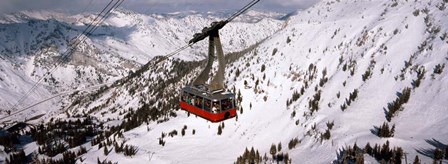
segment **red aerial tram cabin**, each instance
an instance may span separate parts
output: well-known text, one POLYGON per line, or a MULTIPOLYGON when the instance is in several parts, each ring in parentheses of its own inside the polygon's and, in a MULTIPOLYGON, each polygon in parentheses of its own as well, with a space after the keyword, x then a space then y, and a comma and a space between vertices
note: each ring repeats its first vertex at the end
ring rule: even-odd
POLYGON ((225 92, 224 77, 226 63, 219 34, 219 30, 223 28, 227 24, 246 11, 261 0, 254 0, 225 20, 216 22, 212 22, 210 27, 203 28, 200 33, 194 34, 188 45, 190 46, 208 37, 209 39, 209 47, 207 64, 203 70, 191 84, 183 88, 181 92, 180 103, 181 110, 182 109, 204 118, 212 122, 219 122, 236 116, 237 114, 236 110, 237 106, 235 102, 235 93, 225 92), (209 84, 207 84, 215 57, 218 61, 218 69, 209 84))
POLYGON ((212 122, 217 122, 231 118, 236 116, 235 95, 232 93, 227 92, 223 92, 216 94, 212 94, 204 92, 194 87, 187 86, 182 89, 180 105, 181 109, 185 110, 199 116, 211 121, 212 122))

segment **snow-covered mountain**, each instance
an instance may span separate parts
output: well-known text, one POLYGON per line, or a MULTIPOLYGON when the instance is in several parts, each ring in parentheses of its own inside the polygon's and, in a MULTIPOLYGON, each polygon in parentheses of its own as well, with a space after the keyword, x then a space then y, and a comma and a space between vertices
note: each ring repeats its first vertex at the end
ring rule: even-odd
MULTIPOLYGON (((62 13, 41 11, 26 11, 10 15, 3 16, 0 20, 0 35, 5 37, 0 38, 0 47, 2 75, 0 83, 2 97, 0 101, 2 108, 0 115, 7 116, 7 111, 13 113, 17 110, 27 107, 57 94, 104 84, 109 84, 137 69, 155 56, 164 55, 187 43, 194 34, 213 21, 224 19, 226 15, 222 13, 201 13, 197 12, 178 14, 174 13, 168 14, 155 14, 145 15, 122 9, 114 11, 103 24, 84 42, 79 45, 75 53, 61 63, 61 55, 66 54, 67 44, 83 31, 85 27, 95 19, 96 13, 91 13, 75 15, 67 15, 62 13), (10 111, 13 106, 47 72, 52 73, 42 79, 37 88, 17 109, 10 111)), ((252 11, 230 24, 228 28, 222 30, 228 35, 221 36, 227 52, 238 51, 263 39, 282 28, 283 21, 277 20, 278 13, 265 13, 252 11)), ((28 118, 39 114, 50 113, 64 106, 59 97, 31 109, 33 113, 25 112, 17 118, 28 118), (43 108, 51 109, 53 110, 38 110, 43 108)), ((181 53, 178 57, 187 60, 195 60, 204 59, 205 43, 201 43, 181 53)))
MULTIPOLYGON (((288 159, 293 163, 335 163, 362 158, 367 163, 377 163, 384 158, 412 162, 417 155, 423 164, 432 162, 439 150, 446 154, 448 143, 448 83, 446 65, 448 61, 448 11, 444 0, 421 1, 399 0, 362 1, 358 0, 323 0, 311 8, 288 15, 284 21, 273 19, 279 16, 265 16, 249 19, 243 17, 237 22, 225 27, 221 32, 226 52, 236 52, 227 55, 226 87, 243 98, 239 104, 238 117, 219 123, 212 123, 181 110, 177 106, 179 90, 199 73, 206 49, 206 41, 194 46, 191 50, 181 53, 179 58, 172 58, 153 66, 164 57, 145 56, 143 52, 166 53, 185 42, 206 23, 191 27, 185 27, 186 31, 166 30, 172 25, 184 29, 182 21, 210 20, 216 18, 177 13, 171 13, 177 18, 170 18, 170 14, 155 16, 146 16, 130 12, 117 12, 106 22, 113 27, 132 25, 130 38, 124 39, 123 35, 105 27, 89 40, 101 50, 114 49, 125 54, 116 55, 135 64, 134 71, 111 84, 97 89, 77 92, 63 98, 64 108, 60 115, 54 114, 48 126, 55 124, 52 120, 95 120, 90 125, 99 127, 97 136, 89 142, 70 148, 71 152, 87 149, 76 159, 78 163, 93 163, 99 161, 127 163, 232 163, 240 159, 255 158, 270 163, 275 163, 271 154, 288 159), (144 36, 144 27, 160 30, 160 39, 153 42, 158 47, 139 46, 139 36, 144 36), (166 23, 164 29, 157 26, 138 26, 142 22, 147 25, 152 21, 166 23), (121 143, 136 151, 130 155, 119 150, 121 143), (396 147, 393 153, 383 146, 377 150, 374 145, 386 145, 391 148, 396 147), (373 153, 364 148, 367 143, 374 147, 373 153), (124 13, 137 17, 133 19, 123 19, 124 13), (150 61, 140 68, 142 58, 150 61), (364 151, 350 149, 356 145, 364 151), (244 154, 253 147, 253 153, 244 154), (178 36, 180 42, 171 41, 178 36), (127 40, 123 44, 116 40, 127 40), (141 17, 150 17, 151 21, 141 17), (255 19, 260 20, 243 23, 255 19)), ((32 142, 24 146, 26 155, 37 151, 37 142, 32 142)), ((36 157, 42 159, 49 157, 48 152, 36 157)), ((64 158, 61 152, 52 159, 64 158)))

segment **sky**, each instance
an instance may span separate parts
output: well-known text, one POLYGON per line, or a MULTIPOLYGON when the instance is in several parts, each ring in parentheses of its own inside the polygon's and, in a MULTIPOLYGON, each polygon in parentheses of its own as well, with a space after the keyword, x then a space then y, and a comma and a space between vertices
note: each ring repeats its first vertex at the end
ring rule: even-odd
MULTIPOLYGON (((121 7, 141 13, 163 13, 179 11, 187 11, 191 10, 200 11, 226 11, 237 10, 251 1, 252 0, 126 0, 122 3, 121 7)), ((0 0, 0 14, 12 13, 24 10, 56 10, 77 13, 85 11, 99 11, 111 1, 109 0, 0 0)), ((262 0, 252 8, 263 11, 272 11, 286 13, 307 8, 315 4, 318 0, 262 0)))

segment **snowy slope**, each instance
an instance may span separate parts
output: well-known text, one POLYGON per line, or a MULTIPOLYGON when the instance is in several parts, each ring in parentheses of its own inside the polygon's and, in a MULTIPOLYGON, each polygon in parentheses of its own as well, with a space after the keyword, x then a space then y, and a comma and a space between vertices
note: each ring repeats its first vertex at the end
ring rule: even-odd
MULTIPOLYGON (((97 158, 115 161, 142 163, 152 162, 157 163, 231 163, 248 148, 252 147, 269 156, 269 146, 280 142, 283 146, 282 152, 288 153, 294 163, 327 163, 336 160, 337 152, 346 146, 356 144, 363 146, 368 142, 372 144, 383 144, 388 140, 392 146, 402 146, 411 161, 417 154, 426 164, 433 161, 416 150, 435 149, 428 141, 434 139, 444 144, 448 143, 447 114, 447 70, 437 75, 433 71, 437 64, 447 64, 448 41, 444 34, 448 31, 447 11, 438 7, 443 1, 422 2, 406 1, 329 1, 324 1, 305 11, 300 11, 289 19, 287 27, 258 46, 255 51, 247 54, 226 68, 229 74, 227 85, 229 89, 235 87, 237 92, 241 91, 243 112, 235 119, 225 121, 225 127, 222 135, 217 135, 218 125, 193 116, 188 117, 184 111, 176 111, 177 116, 166 122, 145 124, 125 133, 126 143, 139 147, 137 155, 132 158, 117 154, 104 155, 102 149, 93 148, 88 155, 84 155, 86 161, 94 162, 97 158), (395 136, 390 138, 379 138, 370 131, 387 121, 385 116, 388 106, 406 86, 412 88, 410 99, 389 123, 396 126, 395 136), (165 146, 158 144, 162 133, 168 133, 174 130, 180 131, 185 124, 188 128, 185 136, 165 137, 165 146), (335 122, 330 139, 321 141, 320 136, 326 131, 326 122, 335 122), (355 88, 359 91, 358 96, 344 111, 341 108, 355 88), (425 68, 425 73, 420 85, 414 88, 413 81, 417 79, 417 70, 425 68), (286 146, 290 140, 297 137, 302 142, 295 148, 289 150, 286 146), (300 92, 303 86, 304 91, 298 99, 287 105, 287 101, 291 99, 294 91, 300 92), (311 103, 319 91, 318 110, 311 111, 311 103), (372 70, 370 77, 363 80, 362 76, 368 69, 372 70), (319 84, 324 75, 325 69, 327 81, 319 84), (237 78, 234 72, 237 68, 242 72, 237 78), (419 15, 414 16, 414 10, 420 10, 419 15), (265 71, 260 71, 263 64, 267 67, 265 71), (244 81, 248 81, 248 86, 244 86, 244 81), (257 79, 259 83, 255 89, 257 79)), ((129 99, 116 100, 116 104, 133 104, 129 99)), ((142 106, 137 103, 129 106, 119 105, 120 109, 125 110, 133 105, 142 106)), ((110 94, 104 94, 97 103, 105 101, 110 94)), ((150 80, 139 82, 150 85, 154 83, 150 80)), ((370 162, 375 162, 373 158, 365 158, 370 162)), ((106 106, 118 106, 110 103, 106 106)), ((111 89, 121 91, 123 88, 111 89)), ((150 92, 144 96, 153 95, 150 92)), ((124 98, 130 96, 120 95, 124 98)))

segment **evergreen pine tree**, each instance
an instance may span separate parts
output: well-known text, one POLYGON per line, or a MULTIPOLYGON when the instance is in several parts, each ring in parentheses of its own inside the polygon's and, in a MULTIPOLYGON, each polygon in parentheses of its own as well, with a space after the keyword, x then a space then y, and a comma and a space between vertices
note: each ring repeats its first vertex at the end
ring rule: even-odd
POLYGON ((374 144, 376 145, 374 146, 372 154, 373 154, 375 158, 378 158, 379 156, 379 148, 378 144, 374 144))
POLYGON ((355 153, 358 149, 357 143, 355 142, 353 147, 353 151, 355 151, 355 153))
POLYGON ((255 163, 255 159, 256 155, 253 146, 250 151, 249 158, 249 163, 255 163))
POLYGON ((104 155, 108 156, 106 155, 108 155, 108 149, 106 144, 104 147, 104 155))
POLYGON ((434 152, 434 160, 438 160, 436 161, 443 159, 443 153, 441 149, 437 148, 436 148, 434 152))
POLYGON ((222 134, 222 131, 221 124, 218 125, 218 130, 217 134, 220 135, 222 134))
POLYGON ((284 160, 285 164, 289 164, 290 162, 289 155, 287 152, 284 156, 284 160))
POLYGON ((242 157, 243 163, 247 163, 246 162, 249 158, 249 150, 246 148, 248 147, 246 147, 242 157))
POLYGON ((364 164, 364 157, 363 153, 360 153, 356 152, 355 159, 355 163, 358 164, 364 164))
POLYGON ((393 161, 394 159, 394 163, 402 163, 403 151, 403 149, 399 147, 395 149, 394 157, 393 161))
POLYGON ((381 127, 380 125, 379 133, 379 137, 384 137, 388 136, 389 131, 389 127, 387 123, 385 121, 381 127))
POLYGON ((394 124, 391 129, 390 131, 390 135, 388 136, 393 137, 394 137, 395 128, 395 124, 394 124))
POLYGON ((381 159, 385 159, 387 161, 389 160, 391 156, 390 154, 390 150, 389 145, 390 145, 389 141, 385 141, 387 142, 382 146, 380 154, 381 159))
POLYGON ((238 90, 237 98, 238 102, 242 102, 242 96, 240 90, 238 90))
POLYGON ((414 160, 413 164, 421 164, 420 160, 418 156, 419 155, 416 155, 414 160))
POLYGON ((445 159, 447 159, 448 161, 448 146, 446 146, 445 151, 445 159))
POLYGON ((365 150, 367 154, 372 155, 372 146, 371 148, 370 143, 367 143, 364 149, 365 150))
POLYGON ((322 139, 328 140, 329 138, 330 140, 331 134, 329 128, 328 130, 327 128, 324 134, 323 132, 322 139))
POLYGON ((273 159, 274 157, 277 152, 276 145, 274 144, 272 144, 270 150, 270 154, 272 155, 273 159))
POLYGON ((256 156, 255 154, 256 157, 255 163, 256 161, 256 163, 260 163, 260 158, 261 158, 258 150, 256 150, 256 156))

